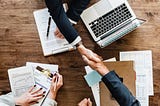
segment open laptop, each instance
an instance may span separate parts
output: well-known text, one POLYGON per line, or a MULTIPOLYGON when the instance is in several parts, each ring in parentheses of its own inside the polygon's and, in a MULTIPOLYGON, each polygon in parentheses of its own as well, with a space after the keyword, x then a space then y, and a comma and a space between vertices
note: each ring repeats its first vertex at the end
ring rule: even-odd
POLYGON ((126 0, 100 0, 100 1, 96 3, 90 7, 83 11, 83 12, 81 15, 81 17, 83 21, 90 33, 93 38, 97 43, 100 47, 104 47, 110 44, 120 38, 132 31, 146 21, 141 19, 136 18, 136 16, 128 3, 128 1, 126 0))

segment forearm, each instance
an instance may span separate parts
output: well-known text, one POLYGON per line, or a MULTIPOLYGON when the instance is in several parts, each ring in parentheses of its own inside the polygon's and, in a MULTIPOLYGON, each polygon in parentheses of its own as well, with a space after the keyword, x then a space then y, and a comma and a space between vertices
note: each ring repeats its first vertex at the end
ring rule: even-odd
POLYGON ((103 76, 102 80, 108 88, 112 95, 117 101, 121 106, 138 106, 140 105, 138 101, 138 100, 135 99, 135 98, 128 89, 120 80, 118 76, 114 71, 112 71, 107 74, 103 76))
POLYGON ((55 22, 60 31, 64 36, 69 43, 73 43, 73 45, 74 45, 80 41, 81 41, 81 39, 78 33, 71 24, 64 10, 61 0, 45 0, 47 6, 49 10, 50 14, 55 22))

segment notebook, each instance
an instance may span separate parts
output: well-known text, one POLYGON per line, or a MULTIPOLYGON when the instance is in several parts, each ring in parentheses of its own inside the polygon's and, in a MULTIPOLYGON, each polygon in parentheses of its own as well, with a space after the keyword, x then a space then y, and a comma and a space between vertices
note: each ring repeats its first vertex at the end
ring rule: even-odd
POLYGON ((42 9, 38 10, 37 10, 33 12, 36 24, 38 31, 39 36, 41 43, 42 48, 44 56, 47 56, 55 54, 64 52, 69 51, 71 51, 77 48, 73 47, 71 44, 70 45, 66 39, 62 39, 58 38, 54 35, 54 33, 56 26, 55 22, 54 22, 52 18, 51 22, 48 36, 47 38, 48 21, 50 16, 47 8, 42 9))
POLYGON ((90 7, 83 11, 83 12, 81 15, 81 17, 83 21, 90 33, 93 38, 100 47, 104 47, 110 44, 120 38, 132 31, 145 22, 145 20, 136 18, 136 16, 130 6, 127 0, 100 0, 100 1, 96 3, 90 7))

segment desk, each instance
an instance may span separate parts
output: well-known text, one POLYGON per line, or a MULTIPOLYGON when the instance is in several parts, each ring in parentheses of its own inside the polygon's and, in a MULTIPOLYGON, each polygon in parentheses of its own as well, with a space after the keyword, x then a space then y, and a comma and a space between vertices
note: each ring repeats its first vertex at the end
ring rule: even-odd
MULTIPOLYGON (((33 16, 33 11, 37 9, 45 8, 44 0, 1 0, 0 3, 0 74, 0 94, 11 91, 9 86, 7 70, 14 67, 23 66, 28 61, 46 63, 55 64, 59 64, 59 68, 60 72, 64 77, 64 85, 58 94, 57 100, 60 106, 75 106, 79 101, 85 97, 91 97, 92 102, 94 99, 91 90, 86 83, 83 77, 85 74, 84 66, 85 64, 77 51, 70 52, 64 53, 58 55, 46 57, 43 56, 39 38, 33 16)), ((148 22, 131 33, 130 33, 117 41, 106 47, 102 49, 94 42, 86 28, 82 22, 83 21, 79 21, 75 27, 81 36, 86 47, 92 50, 100 55, 105 59, 112 58, 110 57, 115 57, 119 60, 119 52, 122 51, 145 50, 152 50, 153 54, 153 60, 154 92, 154 96, 150 97, 149 101, 150 106, 156 106, 160 105, 159 97, 160 93, 160 58, 159 50, 160 46, 160 0, 128 0, 131 6, 135 12, 137 16, 148 20, 148 22)), ((91 0, 90 5, 94 3, 99 0, 91 0)))

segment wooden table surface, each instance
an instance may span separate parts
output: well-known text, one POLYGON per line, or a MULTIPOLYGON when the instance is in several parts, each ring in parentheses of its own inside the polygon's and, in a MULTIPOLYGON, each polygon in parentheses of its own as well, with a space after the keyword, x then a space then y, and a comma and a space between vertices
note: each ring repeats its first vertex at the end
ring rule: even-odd
MULTIPOLYGON (((64 76, 64 85, 58 94, 57 100, 60 106, 75 106, 79 101, 85 97, 91 97, 91 99, 95 104, 91 90, 88 86, 83 77, 85 74, 84 66, 86 65, 83 61, 80 55, 77 51, 68 52, 52 56, 46 57, 43 56, 40 42, 37 30, 33 16, 33 11, 39 9, 44 8, 45 6, 44 0, 0 0, 0 94, 5 93, 10 91, 10 86, 9 84, 7 71, 8 69, 25 65, 28 61, 32 62, 36 62, 54 64, 58 64, 60 73, 64 76)), ((90 49, 102 56, 105 59, 116 57, 119 61, 119 52, 122 51, 152 50, 153 68, 154 90, 154 96, 149 98, 149 102, 150 106, 160 106, 160 76, 159 78, 160 72, 160 56, 159 52, 160 46, 160 0, 129 0, 129 2, 138 18, 139 17, 147 20, 147 23, 120 39, 108 46, 102 49, 94 42, 89 33, 84 25, 81 20, 78 23, 75 27, 79 33, 83 40, 85 46, 90 49)), ((99 0, 91 0, 90 5, 98 1, 99 0)))

